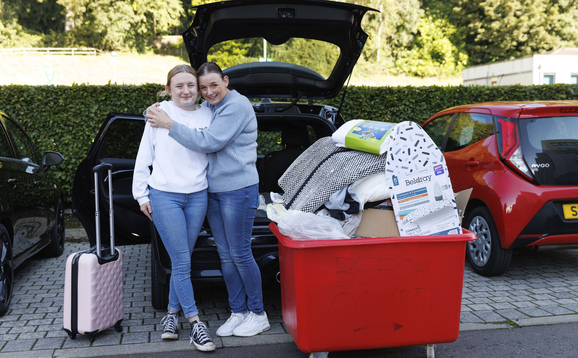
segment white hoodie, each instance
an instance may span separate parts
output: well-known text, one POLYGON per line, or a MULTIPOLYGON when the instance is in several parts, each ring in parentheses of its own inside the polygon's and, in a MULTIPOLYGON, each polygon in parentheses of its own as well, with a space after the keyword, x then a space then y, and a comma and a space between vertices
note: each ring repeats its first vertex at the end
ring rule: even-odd
MULTIPOLYGON (((206 173, 208 162, 206 154, 193 151, 186 148, 169 136, 169 130, 164 128, 152 127, 147 121, 141 141, 134 168, 132 192, 134 197, 141 205, 149 201, 149 186, 161 191, 186 194, 201 191, 208 187, 206 173), (152 174, 149 168, 153 167, 152 174)), ((194 111, 186 111, 179 108, 171 101, 162 101, 160 106, 168 115, 171 119, 188 127, 200 130, 209 127, 212 111, 204 105, 194 111)))

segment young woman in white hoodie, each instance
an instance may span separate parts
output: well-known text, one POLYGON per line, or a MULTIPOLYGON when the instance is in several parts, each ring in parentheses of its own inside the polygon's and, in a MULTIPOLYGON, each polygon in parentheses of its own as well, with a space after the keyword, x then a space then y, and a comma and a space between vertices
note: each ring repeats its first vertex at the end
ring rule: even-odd
MULTIPOLYGON (((181 310, 191 324, 190 340, 197 350, 210 351, 216 349, 205 324, 199 320, 199 311, 196 305, 190 276, 191 262, 191 255, 207 211, 207 181, 206 174, 208 162, 206 154, 187 149, 169 136, 169 130, 162 128, 153 128, 147 122, 141 141, 135 164, 132 190, 134 198, 138 201, 141 211, 153 222, 170 257, 172 266, 169 295, 168 314, 160 321, 164 328, 162 339, 169 340, 178 340, 178 314, 181 310)), ((212 114, 210 109, 196 104, 199 95, 196 72, 189 65, 178 65, 169 71, 165 90, 173 100, 160 102, 160 107, 177 122, 194 130, 200 130, 209 126, 212 114)))

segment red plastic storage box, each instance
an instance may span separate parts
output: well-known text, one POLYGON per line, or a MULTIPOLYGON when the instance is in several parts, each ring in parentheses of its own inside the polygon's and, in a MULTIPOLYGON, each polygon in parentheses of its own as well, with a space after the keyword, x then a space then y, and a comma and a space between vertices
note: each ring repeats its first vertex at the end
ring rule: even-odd
POLYGON ((409 237, 365 238, 360 239, 295 241, 280 233, 275 223, 271 223, 270 228, 278 238, 279 247, 283 320, 300 350, 306 353, 380 348, 454 342, 458 338, 460 317, 466 242, 475 240, 475 235, 465 229, 465 234, 409 237))

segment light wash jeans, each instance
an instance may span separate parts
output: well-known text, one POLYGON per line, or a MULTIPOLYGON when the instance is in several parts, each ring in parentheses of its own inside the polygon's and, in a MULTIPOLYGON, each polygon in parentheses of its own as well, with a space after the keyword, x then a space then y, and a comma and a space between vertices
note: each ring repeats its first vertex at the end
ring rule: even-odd
POLYGON ((264 312, 261 278, 261 274, 252 254, 251 245, 251 237, 254 220, 259 201, 258 184, 241 189, 232 191, 216 193, 209 193, 208 218, 212 233, 215 239, 220 258, 222 271, 228 293, 231 310, 235 313, 240 313, 248 310, 258 314, 264 312))
POLYGON ((170 281, 168 312, 179 312, 181 308, 186 318, 191 318, 199 314, 195 301, 191 279, 191 256, 207 211, 207 190, 189 194, 166 192, 150 188, 150 197, 153 220, 171 260, 172 270, 170 281))

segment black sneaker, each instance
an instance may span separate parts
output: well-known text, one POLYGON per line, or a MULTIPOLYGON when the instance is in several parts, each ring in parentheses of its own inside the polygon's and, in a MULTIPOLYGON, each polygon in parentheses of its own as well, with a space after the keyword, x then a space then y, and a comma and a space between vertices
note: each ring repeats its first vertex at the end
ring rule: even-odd
POLYGON ((179 338, 178 331, 177 326, 178 328, 178 315, 175 313, 169 313, 164 317, 163 317, 160 323, 163 328, 163 333, 161 337, 164 340, 176 340, 179 338))
POLYGON ((210 337, 209 332, 205 324, 199 321, 195 321, 191 323, 190 344, 193 343, 196 349, 202 351, 215 351, 215 346, 210 337))

